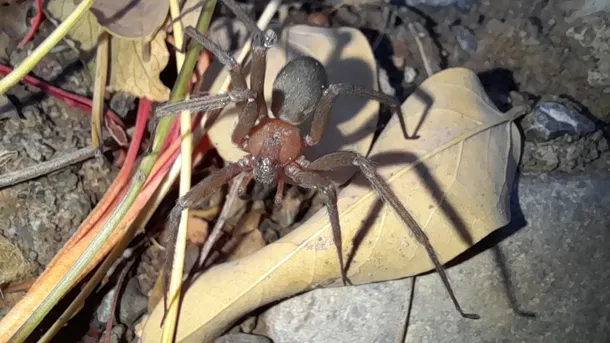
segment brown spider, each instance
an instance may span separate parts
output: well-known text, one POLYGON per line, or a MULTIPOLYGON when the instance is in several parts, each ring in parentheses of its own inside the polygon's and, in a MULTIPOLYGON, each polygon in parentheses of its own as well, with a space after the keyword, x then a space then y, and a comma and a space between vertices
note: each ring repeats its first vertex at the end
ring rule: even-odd
POLYGON ((220 61, 229 68, 233 89, 226 94, 208 95, 180 102, 161 105, 155 110, 158 116, 174 114, 183 110, 204 111, 220 109, 230 103, 235 103, 240 113, 236 127, 232 135, 232 141, 249 155, 208 176, 179 199, 169 215, 170 241, 164 273, 171 269, 173 244, 175 240, 182 211, 199 204, 219 188, 241 173, 248 173, 244 183, 239 188, 242 195, 251 179, 268 186, 278 185, 274 201, 276 206, 281 207, 284 183, 288 182, 307 188, 318 190, 324 195, 340 265, 340 272, 344 284, 348 283, 343 262, 341 233, 337 202, 337 193, 333 183, 318 173, 356 165, 370 182, 382 200, 391 205, 403 221, 412 231, 419 243, 423 245, 434 264, 457 310, 464 318, 479 319, 478 315, 463 312, 454 294, 443 267, 426 235, 389 186, 376 172, 373 162, 360 154, 348 151, 333 152, 310 162, 302 154, 303 149, 318 144, 323 134, 332 105, 340 94, 349 94, 379 101, 393 107, 403 121, 403 132, 406 132, 399 102, 393 97, 383 93, 347 84, 329 84, 326 72, 322 64, 312 57, 300 56, 288 62, 274 80, 271 108, 275 118, 271 118, 268 114, 263 91, 266 66, 266 50, 276 42, 277 37, 272 30, 264 34, 233 0, 221 0, 246 26, 253 35, 251 89, 248 89, 241 67, 232 57, 213 42, 190 27, 186 28, 185 33, 206 48, 220 61), (296 126, 313 117, 309 134, 304 137, 296 126))

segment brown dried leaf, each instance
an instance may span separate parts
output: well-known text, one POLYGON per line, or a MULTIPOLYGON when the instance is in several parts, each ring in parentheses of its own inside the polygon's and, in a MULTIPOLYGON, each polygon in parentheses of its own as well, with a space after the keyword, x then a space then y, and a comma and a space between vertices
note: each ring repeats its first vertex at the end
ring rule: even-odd
MULTIPOLYGON (((449 261, 495 230, 510 222, 509 198, 519 157, 521 141, 513 119, 499 112, 486 95, 475 73, 463 68, 453 68, 438 73, 426 80, 402 106, 411 132, 421 122, 418 140, 404 140, 398 119, 394 117, 376 142, 371 155, 378 163, 379 174, 385 178, 428 235, 442 262, 449 261)), ((337 258, 326 210, 322 209, 293 232, 248 257, 216 266, 200 276, 184 294, 177 331, 176 342, 211 342, 237 319, 261 306, 320 286, 341 284, 337 258)), ((348 277, 356 285, 411 276, 434 269, 425 249, 418 244, 391 208, 382 203, 360 174, 340 193, 338 204, 343 235, 343 252, 349 262, 348 277)), ((143 335, 143 343, 159 342, 160 334, 159 323, 163 310, 158 306, 151 314, 143 335)))
POLYGON ((128 93, 137 97, 146 97, 151 100, 160 102, 167 101, 169 97, 170 90, 160 81, 159 76, 162 70, 166 67, 169 60, 169 54, 165 42, 165 32, 160 30, 150 42, 150 48, 151 56, 148 61, 143 57, 142 41, 138 40, 127 40, 113 37, 111 41, 111 51, 110 74, 108 91, 123 91, 128 93))
POLYGON ((207 238, 209 233, 209 226, 208 222, 200 218, 196 217, 189 213, 189 218, 187 230, 187 239, 191 242, 198 245, 203 245, 207 238))
POLYGON ((91 11, 97 19, 98 23, 114 36, 129 39, 144 38, 153 35, 161 25, 167 16, 169 8, 169 4, 168 0, 128 1, 102 0, 96 0, 91 8, 91 11))
MULTIPOLYGON (((169 61, 169 53, 164 41, 165 33, 160 29, 150 42, 150 59, 144 58, 142 49, 143 43, 149 41, 144 39, 126 39, 114 36, 111 39, 111 58, 109 66, 110 69, 108 91, 122 91, 137 97, 146 97, 151 100, 160 102, 168 100, 170 90, 159 80, 159 75, 169 61)), ((67 36, 71 41, 75 42, 83 60, 94 62, 92 58, 102 28, 92 13, 88 12, 81 18, 69 32, 67 36)), ((71 0, 51 0, 46 3, 47 13, 57 21, 63 21, 74 9, 76 4, 71 0)), ((94 70, 90 65, 88 70, 94 70)))
POLYGON ((236 228, 232 232, 231 240, 224 244, 220 251, 225 255, 225 261, 233 261, 247 256, 263 248, 266 244, 261 232, 258 229, 262 218, 263 212, 261 211, 252 211, 242 217, 236 228))
MULTIPOLYGON (((266 100, 269 105, 272 87, 275 77, 288 60, 294 58, 296 53, 309 55, 319 59, 326 68, 331 83, 343 82, 362 86, 371 89, 378 89, 377 82, 376 62, 371 48, 365 36, 358 29, 345 27, 332 29, 302 25, 296 25, 284 31, 279 47, 268 50, 265 89, 266 100)), ((378 119, 379 102, 367 100, 353 96, 341 96, 336 102, 330 116, 326 131, 319 145, 306 149, 305 156, 310 159, 314 159, 330 152, 341 150, 350 150, 364 154, 369 150, 378 119)), ((232 132, 237 120, 237 112, 233 105, 225 109, 221 116, 209 130, 209 137, 223 159, 230 161, 236 161, 246 153, 234 146, 228 133, 232 132)), ((353 171, 345 171, 341 173, 333 173, 331 177, 336 183, 344 183, 353 175, 353 171)))

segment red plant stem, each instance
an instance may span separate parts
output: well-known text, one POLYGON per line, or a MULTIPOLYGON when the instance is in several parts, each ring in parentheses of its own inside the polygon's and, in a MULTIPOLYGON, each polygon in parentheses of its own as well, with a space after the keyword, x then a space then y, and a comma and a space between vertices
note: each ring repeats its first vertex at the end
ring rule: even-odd
MULTIPOLYGON (((92 100, 82 96, 74 94, 53 86, 32 76, 26 75, 22 81, 28 84, 39 88, 43 91, 56 97, 69 105, 90 113, 92 109, 92 100)), ((104 116, 106 120, 111 120, 116 124, 123 128, 126 128, 119 116, 111 110, 105 107, 104 112, 104 116)), ((13 68, 0 64, 0 74, 5 75, 13 71, 13 68)))
POLYGON ((140 98, 135 129, 125 162, 123 166, 111 185, 100 202, 89 215, 78 230, 69 240, 65 246, 70 247, 77 242, 90 231, 91 228, 97 223, 107 210, 121 191, 126 185, 138 153, 140 148, 141 142, 145 132, 149 115, 151 111, 152 102, 145 98, 140 98))
POLYGON ((43 9, 42 0, 36 0, 36 5, 37 11, 36 16, 31 19, 31 25, 32 25, 29 31, 19 44, 18 47, 21 49, 33 38, 39 27, 42 21, 43 17, 43 9))

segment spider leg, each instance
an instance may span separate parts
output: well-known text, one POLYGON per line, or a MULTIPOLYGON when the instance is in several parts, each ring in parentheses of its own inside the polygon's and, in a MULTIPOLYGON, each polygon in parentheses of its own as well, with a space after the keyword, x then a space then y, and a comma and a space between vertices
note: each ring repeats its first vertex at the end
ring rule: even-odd
POLYGON ((312 171, 305 171, 293 163, 289 165, 285 168, 286 175, 296 182, 299 186, 320 191, 323 195, 325 199, 325 203, 330 221, 333 234, 333 239, 336 247, 339 260, 341 276, 344 285, 349 284, 344 267, 342 248, 342 242, 339 216, 337 206, 337 194, 334 184, 326 178, 312 171))
POLYGON ((404 206, 388 184, 377 173, 374 165, 372 161, 357 153, 346 151, 341 151, 325 155, 308 164, 308 170, 323 171, 328 171, 343 167, 353 166, 357 166, 372 185, 375 190, 385 203, 389 203, 394 209, 402 220, 410 229, 419 243, 424 246, 437 271, 440 276, 445 287, 458 312, 465 318, 472 319, 480 319, 479 314, 464 313, 456 297, 446 274, 445 270, 429 240, 429 238, 413 217, 404 206))
POLYGON ((364 98, 374 100, 392 107, 397 113, 401 122, 404 137, 409 138, 406 128, 405 120, 401 110, 401 105, 396 98, 387 94, 377 91, 372 90, 359 86, 343 83, 337 83, 328 86, 318 103, 315 110, 311 126, 310 134, 306 138, 307 144, 311 146, 318 144, 324 132, 331 109, 338 96, 342 94, 355 95, 364 98))
POLYGON ((229 68, 230 75, 233 89, 247 89, 247 86, 245 78, 242 72, 241 66, 235 59, 235 58, 225 51, 219 46, 207 37, 199 32, 192 26, 185 27, 185 34, 211 52, 221 63, 229 68))
MULTIPOLYGON (((204 35, 200 33, 193 27, 190 26, 185 29, 184 33, 213 53, 216 58, 224 65, 228 67, 232 83, 232 89, 235 91, 244 91, 248 89, 247 84, 240 65, 233 57, 204 35)), ((260 96, 256 93, 260 91, 253 88, 245 105, 243 101, 238 101, 237 106, 239 114, 238 121, 232 135, 232 142, 240 147, 244 141, 247 134, 255 124, 259 113, 256 106, 260 106, 258 99, 260 96), (254 102, 255 98, 258 101, 254 102)))
POLYGON ((169 102, 158 106, 155 110, 155 114, 156 118, 159 118, 170 115, 178 114, 182 111, 187 110, 194 112, 216 110, 224 107, 231 103, 241 103, 246 102, 246 109, 248 106, 248 102, 253 102, 255 96, 253 92, 247 89, 242 90, 233 90, 226 93, 196 97, 187 100, 176 102, 169 102))
POLYGON ((164 300, 164 308, 166 312, 169 304, 167 299, 169 288, 168 280, 170 271, 172 267, 175 249, 175 242, 177 238, 178 230, 182 212, 186 209, 199 205, 223 185, 227 183, 232 179, 242 172, 250 170, 252 165, 252 159, 248 156, 230 164, 210 175, 190 189, 186 194, 179 198, 169 215, 169 233, 166 245, 167 250, 165 263, 162 272, 163 276, 164 300))
POLYGON ((252 52, 252 60, 250 86, 252 90, 256 93, 256 101, 258 105, 258 118, 268 117, 267 106, 264 96, 264 81, 266 69, 266 52, 268 48, 275 44, 277 40, 277 36, 273 30, 268 30, 265 34, 247 14, 236 4, 234 0, 221 0, 225 6, 227 6, 246 27, 252 34, 253 45, 252 52))

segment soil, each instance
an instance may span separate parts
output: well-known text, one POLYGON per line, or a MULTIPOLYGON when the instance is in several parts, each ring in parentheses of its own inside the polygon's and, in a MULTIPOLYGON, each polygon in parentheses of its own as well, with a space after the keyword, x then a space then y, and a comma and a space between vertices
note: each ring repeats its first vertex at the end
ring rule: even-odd
MULTIPOLYGON (((419 4, 413 7, 390 7, 371 1, 349 6, 350 0, 329 15, 328 10, 338 2, 329 1, 303 5, 295 3, 288 16, 292 23, 312 23, 334 26, 348 25, 361 28, 370 40, 383 73, 381 84, 402 101, 427 77, 418 45, 407 24, 413 24, 413 29, 419 32, 424 51, 434 72, 454 65, 468 67, 478 73, 490 97, 501 110, 508 110, 512 105, 509 93, 514 90, 523 93, 535 103, 545 96, 562 97, 581 107, 580 113, 595 122, 597 129, 584 135, 564 135, 542 142, 525 139, 522 169, 535 172, 552 171, 577 173, 588 168, 595 168, 606 173, 610 170, 608 145, 610 114, 610 18, 607 11, 595 12, 595 1, 550 1, 536 0, 466 1, 453 5, 436 7, 419 4)), ((28 281, 39 274, 104 194, 116 172, 106 160, 94 159, 0 191, 0 249, 13 259, 14 264, 0 263, 0 283, 28 281)), ((18 85, 7 94, 9 103, 0 101, 0 174, 25 168, 86 146, 90 143, 90 124, 86 113, 72 108, 31 88, 18 85)), ((91 80, 72 50, 59 48, 34 69, 33 74, 63 89, 91 97, 91 80)), ((290 204, 282 211, 271 211, 260 227, 268 243, 284 235, 322 206, 319 196, 287 188, 290 204)), ((163 250, 151 244, 146 250, 137 271, 141 292, 150 296, 163 258, 163 250)), ((16 65, 27 55, 25 51, 15 49, 15 40, 8 42, 0 31, 0 63, 16 65)), ((134 99, 125 95, 115 95, 111 103, 126 121, 133 115, 134 99)), ((0 303, 0 318, 20 296, 11 295, 7 301, 0 303)), ((28 47, 36 46, 52 28, 46 21, 39 35, 28 47)), ((610 5, 600 9, 610 11, 610 5)))

